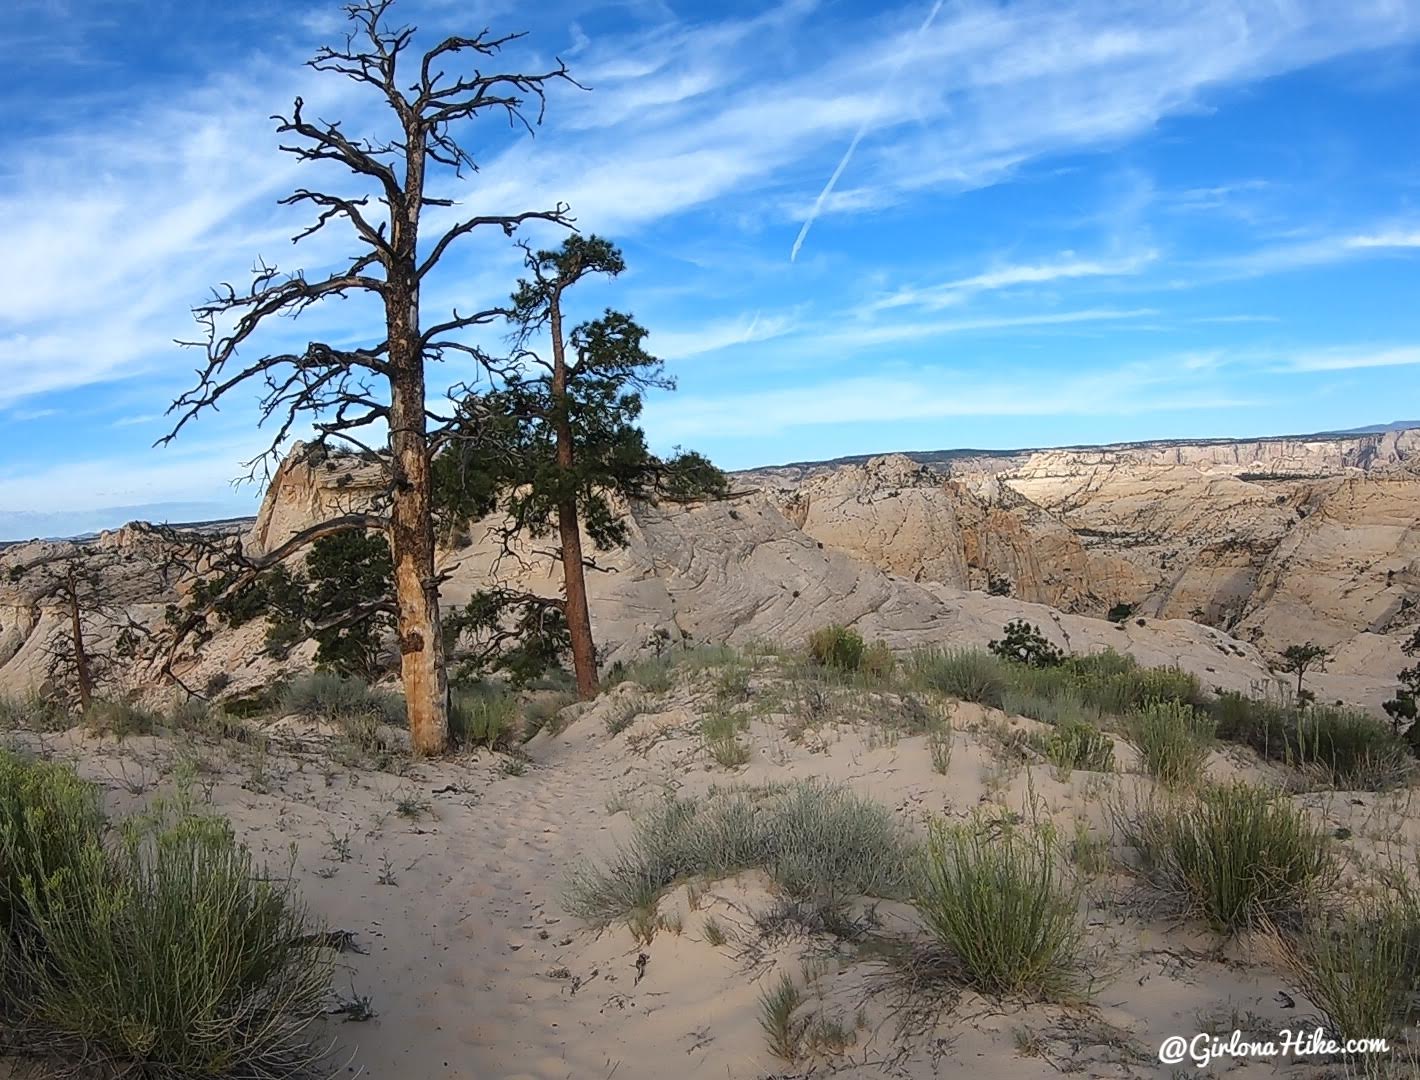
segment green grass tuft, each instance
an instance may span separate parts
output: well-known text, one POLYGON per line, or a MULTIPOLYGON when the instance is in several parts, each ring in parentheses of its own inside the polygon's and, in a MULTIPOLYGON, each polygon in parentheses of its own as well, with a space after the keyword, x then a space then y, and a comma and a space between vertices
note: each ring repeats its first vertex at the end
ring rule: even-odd
POLYGON ((912 685, 939 693, 949 697, 993 707, 1000 707, 1011 676, 1006 663, 989 653, 979 650, 930 648, 913 651, 905 665, 908 678, 912 685))
POLYGON ((1195 785, 1203 776, 1214 739, 1214 722, 1210 716, 1178 701, 1153 701, 1134 713, 1125 724, 1126 737, 1139 753, 1149 773, 1169 788, 1195 785))
POLYGON ((603 864, 585 863, 575 868, 564 891, 567 907, 576 916, 603 923, 654 907, 663 892, 679 881, 700 877, 715 879, 756 867, 765 870, 789 899, 828 908, 861 896, 901 896, 907 880, 909 845, 888 810, 843 788, 805 781, 782 787, 720 791, 700 803, 668 798, 638 820, 631 839, 603 864))
POLYGON ((980 819, 964 825, 933 824, 915 902, 928 927, 959 961, 968 984, 985 993, 1001 996, 1027 995, 1056 999, 1070 996, 1078 988, 1083 931, 1078 894, 1069 885, 1054 844, 1041 834, 980 819))
POLYGON ((480 685, 457 688, 451 695, 449 718, 450 735, 456 745, 480 747, 486 749, 505 749, 512 744, 517 731, 519 716, 518 698, 502 686, 480 685))
POLYGON ((1169 907, 1182 913, 1203 918, 1219 931, 1236 931, 1266 920, 1277 922, 1294 920, 1307 902, 1334 880, 1336 870, 1326 833, 1282 795, 1241 783, 1203 787, 1194 798, 1178 798, 1117 814, 1121 835, 1141 856, 1146 873, 1169 907))
POLYGON ((1411 1025, 1420 1011, 1420 897, 1410 885, 1395 893, 1364 896, 1333 917, 1311 920, 1296 937, 1284 940, 1283 953, 1290 969, 1309 998, 1322 1010, 1337 1040, 1391 1035, 1411 1025))

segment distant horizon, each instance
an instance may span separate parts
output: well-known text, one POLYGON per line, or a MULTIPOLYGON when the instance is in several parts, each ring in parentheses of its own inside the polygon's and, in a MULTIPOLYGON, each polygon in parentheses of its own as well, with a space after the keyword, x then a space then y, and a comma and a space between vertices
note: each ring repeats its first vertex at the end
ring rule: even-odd
MULTIPOLYGON (((255 517, 265 488, 250 484, 251 498, 243 503, 215 501, 177 502, 101 507, 89 510, 43 512, 0 509, 0 546, 36 540, 71 540, 91 537, 137 521, 171 525, 204 525, 230 520, 248 520, 255 517), (49 522, 50 528, 30 531, 20 526, 20 522, 49 522)), ((969 446, 922 448, 892 448, 809 459, 759 464, 726 469, 734 473, 852 461, 897 454, 906 456, 919 455, 988 453, 1005 455, 1038 451, 1139 446, 1155 444, 1195 444, 1285 440, 1299 438, 1356 438, 1402 430, 1420 429, 1420 420, 1369 424, 1353 428, 1257 435, 1192 437, 1188 436, 1102 442, 999 447, 969 446)))

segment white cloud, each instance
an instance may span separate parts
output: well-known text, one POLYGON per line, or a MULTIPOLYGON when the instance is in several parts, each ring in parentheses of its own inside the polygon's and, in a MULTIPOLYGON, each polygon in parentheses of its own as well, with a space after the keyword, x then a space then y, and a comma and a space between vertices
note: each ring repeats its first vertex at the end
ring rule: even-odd
POLYGON ((1405 230, 1395 230, 1374 234, 1367 234, 1348 237, 1344 243, 1348 248, 1361 250, 1374 249, 1393 249, 1420 248, 1420 228, 1405 230))
POLYGON ((1360 347, 1348 346, 1302 353, 1285 359, 1273 370, 1302 373, 1341 371, 1374 368, 1420 365, 1420 346, 1370 347, 1360 347))
POLYGON ((1056 260, 1031 264, 1003 264, 974 275, 927 287, 902 289, 870 305, 872 311, 911 306, 938 309, 960 303, 974 294, 1025 285, 1047 284, 1055 281, 1104 276, 1134 275, 1158 258, 1158 251, 1150 250, 1116 258, 1082 258, 1067 252, 1056 260))
POLYGON ((1131 309, 1094 308, 1087 309, 1006 316, 986 316, 974 318, 926 320, 875 324, 871 323, 841 323, 827 331, 795 338, 792 345, 818 353, 848 350, 980 331, 1021 330, 1098 322, 1108 322, 1139 319, 1159 314, 1156 310, 1147 308, 1131 309))
POLYGON ((1046 378, 1022 373, 989 380, 954 371, 949 379, 939 369, 921 369, 902 374, 845 378, 768 392, 655 401, 647 406, 648 427, 662 441, 694 440, 714 436, 762 436, 810 426, 863 423, 887 423, 952 417, 1013 416, 1126 415, 1139 412, 1227 408, 1251 403, 1243 396, 1175 382, 1170 376, 1162 378, 1137 364, 1116 369, 1046 378))
POLYGON ((745 344, 768 341, 791 333, 797 326, 796 317, 788 314, 766 315, 756 312, 751 315, 716 321, 696 327, 654 331, 647 342, 653 353, 667 360, 684 359, 745 344))
POLYGON ((1203 265, 1220 272, 1223 276, 1248 277, 1327 265, 1353 259, 1386 254, 1404 254, 1420 248, 1420 228, 1409 224, 1385 226, 1366 232, 1344 231, 1274 245, 1238 255, 1217 259, 1203 265))

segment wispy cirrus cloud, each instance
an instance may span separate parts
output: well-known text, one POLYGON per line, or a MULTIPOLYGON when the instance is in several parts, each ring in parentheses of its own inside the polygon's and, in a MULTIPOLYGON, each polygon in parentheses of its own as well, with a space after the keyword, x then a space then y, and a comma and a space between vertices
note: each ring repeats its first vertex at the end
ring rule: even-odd
POLYGON ((1402 346, 1377 346, 1367 347, 1347 346, 1302 352, 1281 358, 1274 369, 1281 372, 1302 373, 1331 372, 1420 365, 1420 345, 1402 346))
POLYGON ((900 289, 870 305, 870 309, 879 311, 904 307, 939 309, 961 303, 975 294, 1022 286, 1039 285, 1092 277, 1115 277, 1136 274, 1159 258, 1159 253, 1153 249, 1115 258, 1084 258, 1068 252, 1053 260, 1032 263, 1000 265, 974 275, 955 279, 933 286, 900 289))
POLYGON ((647 408, 665 439, 688 440, 726 433, 756 435, 824 425, 888 423, 960 417, 1025 417, 1096 416, 1138 412, 1234 408, 1256 403, 1249 395, 1203 385, 1193 385, 1171 374, 1159 376, 1157 365, 1127 365, 1040 380, 1009 374, 994 378, 945 376, 940 368, 924 368, 874 375, 829 379, 802 386, 754 394, 734 394, 655 402, 647 408))
POLYGON ((1364 227, 1364 231, 1348 230, 1280 243, 1235 255, 1225 256, 1204 262, 1204 266, 1225 276, 1244 277, 1286 272, 1364 258, 1389 255, 1407 256, 1420 250, 1420 224, 1405 223, 1364 227))

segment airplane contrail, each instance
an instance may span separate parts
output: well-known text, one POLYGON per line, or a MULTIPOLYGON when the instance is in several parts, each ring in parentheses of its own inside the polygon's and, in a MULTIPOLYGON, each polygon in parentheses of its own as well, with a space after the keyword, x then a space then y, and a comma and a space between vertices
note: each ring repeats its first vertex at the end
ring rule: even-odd
MULTIPOLYGON (((859 144, 876 118, 882 101, 891 85, 913 51, 909 49, 902 54, 879 90, 878 100, 874 107, 863 120, 840 161, 817 198, 798 234, 791 251, 791 263, 794 262, 810 230, 828 197, 832 192, 859 144)), ((946 0, 936 0, 913 39, 914 45, 931 25, 946 0)))

